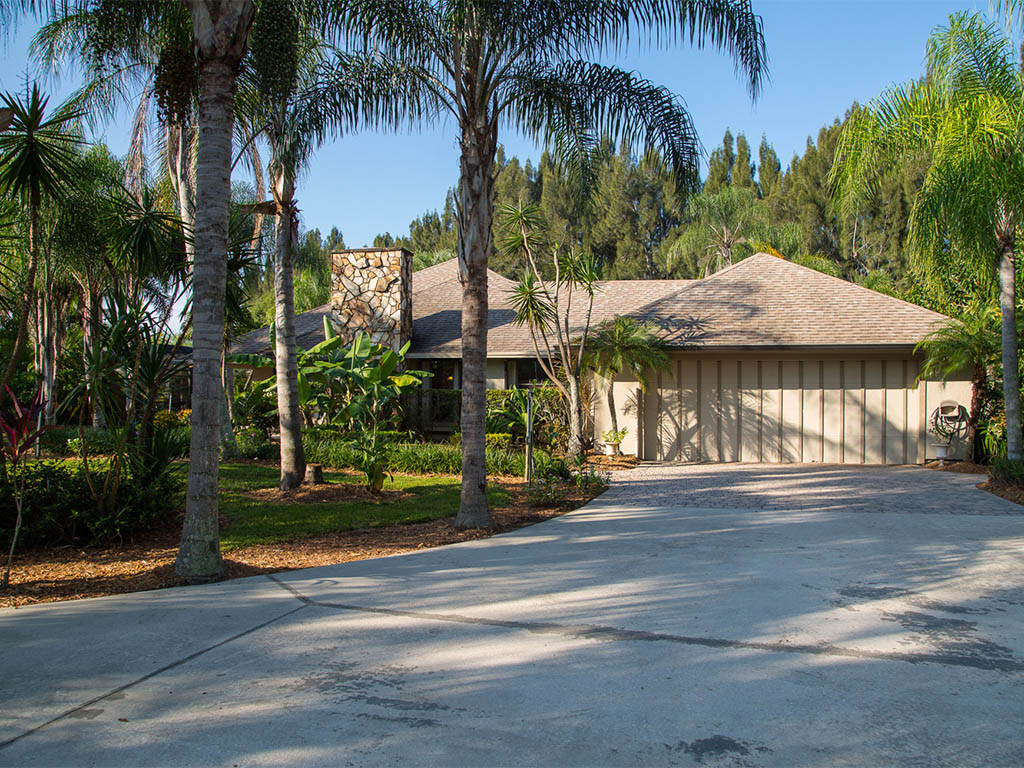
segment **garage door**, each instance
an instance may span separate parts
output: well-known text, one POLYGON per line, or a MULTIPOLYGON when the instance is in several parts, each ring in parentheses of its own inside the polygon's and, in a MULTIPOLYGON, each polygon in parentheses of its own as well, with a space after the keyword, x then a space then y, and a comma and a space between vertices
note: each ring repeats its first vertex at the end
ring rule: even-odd
POLYGON ((914 359, 766 359, 689 357, 674 359, 670 371, 659 374, 656 388, 652 386, 642 398, 642 412, 637 417, 643 459, 726 462, 803 462, 897 464, 922 462, 929 453, 926 428, 928 408, 949 397, 964 398, 964 382, 943 385, 937 381, 914 387, 919 365, 914 359))

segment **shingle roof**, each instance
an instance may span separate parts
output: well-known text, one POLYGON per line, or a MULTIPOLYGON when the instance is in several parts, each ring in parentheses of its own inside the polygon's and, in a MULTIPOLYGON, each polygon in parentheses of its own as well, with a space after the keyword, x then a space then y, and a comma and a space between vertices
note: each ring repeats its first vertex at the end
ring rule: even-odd
POLYGON ((666 341, 674 347, 719 348, 806 347, 913 347, 947 317, 929 310, 767 254, 756 254, 703 280, 697 281, 671 296, 649 305, 638 315, 662 326, 666 341))
MULTIPOLYGON (((628 280, 603 282, 595 298, 591 325, 622 315, 636 316, 657 324, 666 343, 680 349, 733 349, 795 347, 913 347, 945 316, 766 254, 757 254, 704 280, 628 280)), ((457 356, 461 354, 461 290, 456 259, 413 273, 413 342, 410 353, 415 356, 457 356)), ((533 356, 529 330, 516 326, 507 295, 516 283, 489 270, 488 275, 489 320, 488 353, 491 357, 533 356)), ((323 318, 331 309, 328 304, 296 316, 297 344, 306 349, 323 340, 323 318)), ((271 354, 267 327, 247 334, 232 347, 231 353, 271 354)), ((570 312, 570 328, 579 332, 585 321, 586 304, 576 298, 570 312)))

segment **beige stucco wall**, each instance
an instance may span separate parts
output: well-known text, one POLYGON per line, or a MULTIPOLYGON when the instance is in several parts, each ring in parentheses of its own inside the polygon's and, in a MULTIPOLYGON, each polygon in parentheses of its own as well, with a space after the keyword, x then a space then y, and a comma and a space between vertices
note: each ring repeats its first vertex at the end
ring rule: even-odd
MULTIPOLYGON (((919 363, 909 357, 759 357, 749 356, 675 356, 668 371, 657 375, 656 382, 641 398, 641 408, 636 409, 637 382, 617 380, 615 394, 620 425, 630 429, 622 449, 646 459, 691 461, 804 462, 885 464, 919 463, 935 455, 927 429, 928 417, 941 402, 949 399, 967 407, 971 388, 967 375, 946 383, 930 381, 915 386, 919 363)), ((610 422, 602 391, 594 408, 597 440, 610 422)), ((955 445, 953 454, 963 457, 967 446, 955 445)))

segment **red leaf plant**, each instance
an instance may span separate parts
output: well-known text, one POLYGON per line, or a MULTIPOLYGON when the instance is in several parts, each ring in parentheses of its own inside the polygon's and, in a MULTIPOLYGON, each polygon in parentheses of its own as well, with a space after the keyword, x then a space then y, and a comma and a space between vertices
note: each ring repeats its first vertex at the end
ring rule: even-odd
POLYGON ((36 391, 31 401, 26 405, 22 405, 8 386, 6 389, 12 403, 12 408, 0 410, 0 451, 5 461, 11 465, 11 474, 17 512, 15 525, 5 571, 0 587, 8 588, 15 546, 22 522, 22 516, 24 485, 24 473, 19 471, 22 461, 34 447, 41 433, 38 427, 38 418, 44 407, 41 385, 36 391))

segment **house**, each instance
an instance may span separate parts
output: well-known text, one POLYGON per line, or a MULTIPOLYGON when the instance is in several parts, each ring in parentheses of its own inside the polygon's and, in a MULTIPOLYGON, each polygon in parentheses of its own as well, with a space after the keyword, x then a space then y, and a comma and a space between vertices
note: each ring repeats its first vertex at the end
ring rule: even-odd
MULTIPOLYGON (((646 393, 626 374, 614 382, 619 424, 629 430, 621 448, 644 459, 678 461, 804 462, 890 464, 919 463, 935 456, 928 433, 929 418, 939 406, 966 406, 970 398, 970 379, 918 382, 920 360, 913 349, 945 316, 766 254, 757 254, 702 280, 607 280, 595 297, 592 325, 619 315, 631 315, 654 323, 671 352, 669 370, 658 374, 646 393)), ((455 259, 412 273, 410 252, 400 249, 360 249, 334 253, 332 302, 296 317, 298 345, 307 349, 323 339, 323 318, 329 317, 341 334, 369 333, 376 341, 396 346, 412 340, 408 357, 434 374, 428 385, 436 390, 460 387, 461 288, 455 259)), ((489 271, 488 387, 514 387, 541 378, 528 328, 516 326, 507 296, 515 283, 489 271)), ((243 336, 230 353, 271 354, 268 328, 243 336)), ((591 422, 597 436, 610 427, 603 386, 597 387, 591 422)), ((585 308, 577 301, 569 316, 570 327, 582 329, 585 308)))

